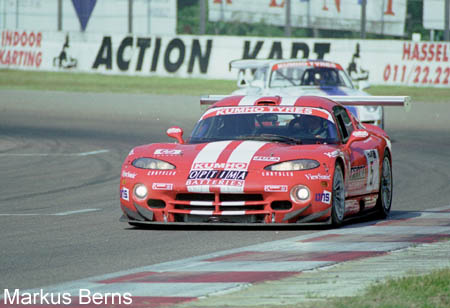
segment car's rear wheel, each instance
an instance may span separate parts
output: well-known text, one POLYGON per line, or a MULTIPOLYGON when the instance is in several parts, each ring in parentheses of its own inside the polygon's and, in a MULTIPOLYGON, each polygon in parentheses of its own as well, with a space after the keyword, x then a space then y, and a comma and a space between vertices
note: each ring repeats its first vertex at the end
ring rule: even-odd
POLYGON ((341 165, 337 164, 335 170, 333 178, 332 205, 332 214, 331 212, 332 223, 334 226, 338 226, 342 224, 344 218, 345 210, 345 185, 344 178, 341 165))
POLYGON ((386 218, 390 212, 392 200, 393 191, 392 168, 391 163, 389 157, 386 152, 383 159, 382 168, 380 179, 380 185, 376 208, 378 215, 382 218, 386 218))

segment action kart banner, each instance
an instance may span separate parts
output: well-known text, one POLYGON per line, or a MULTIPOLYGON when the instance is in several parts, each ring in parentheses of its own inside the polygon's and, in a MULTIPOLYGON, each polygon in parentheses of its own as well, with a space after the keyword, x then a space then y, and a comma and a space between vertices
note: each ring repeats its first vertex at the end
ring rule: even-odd
MULTIPOLYGON (((359 32, 361 28, 361 0, 291 0, 291 26, 296 27, 338 30, 357 31, 359 32)), ((227 22, 260 23, 282 26, 286 24, 286 0, 209 0, 209 20, 213 22, 223 21, 227 22)), ((392 0, 372 1, 368 0, 366 7, 366 21, 367 19, 366 31, 370 33, 382 34, 398 36, 403 36, 406 11, 407 0, 392 0)))
POLYGON ((5 30, 1 32, 0 51, 0 69, 13 69, 78 72, 126 75, 237 80, 238 71, 230 70, 230 62, 237 59, 323 59, 338 63, 345 69, 355 82, 366 81, 375 85, 399 85, 448 87, 450 76, 450 43, 419 42, 392 40, 366 40, 322 39, 213 36, 166 36, 112 35, 72 32, 45 32, 29 30, 5 30))

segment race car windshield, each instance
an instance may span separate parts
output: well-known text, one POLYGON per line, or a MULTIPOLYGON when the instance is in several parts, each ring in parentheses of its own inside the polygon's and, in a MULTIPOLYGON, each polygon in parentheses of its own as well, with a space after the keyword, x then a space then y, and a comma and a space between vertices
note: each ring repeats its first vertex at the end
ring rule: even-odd
POLYGON ((341 87, 354 88, 354 87, 350 79, 344 71, 334 68, 330 68, 302 66, 296 66, 292 67, 283 67, 272 71, 270 82, 270 87, 288 87, 305 86, 328 87, 341 87))
POLYGON ((193 131, 189 143, 198 143, 227 140, 257 140, 293 144, 314 144, 321 143, 334 144, 338 142, 336 127, 334 123, 324 118, 318 116, 302 114, 278 113, 254 113, 246 114, 219 115, 205 118, 199 121, 193 131))

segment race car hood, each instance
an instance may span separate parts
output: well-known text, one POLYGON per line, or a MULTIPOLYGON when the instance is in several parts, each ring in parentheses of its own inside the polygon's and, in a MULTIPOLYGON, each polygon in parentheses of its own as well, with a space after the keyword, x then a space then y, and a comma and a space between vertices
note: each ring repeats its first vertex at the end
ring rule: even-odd
POLYGON ((320 162, 327 160, 331 157, 329 153, 336 151, 337 145, 291 145, 283 143, 234 140, 236 141, 222 141, 198 144, 184 144, 162 143, 140 146, 132 150, 127 159, 129 165, 135 159, 141 157, 153 158, 165 161, 174 165, 178 171, 198 169, 244 169, 248 171, 255 170, 260 170, 269 165, 285 161, 300 159, 314 159, 320 162))

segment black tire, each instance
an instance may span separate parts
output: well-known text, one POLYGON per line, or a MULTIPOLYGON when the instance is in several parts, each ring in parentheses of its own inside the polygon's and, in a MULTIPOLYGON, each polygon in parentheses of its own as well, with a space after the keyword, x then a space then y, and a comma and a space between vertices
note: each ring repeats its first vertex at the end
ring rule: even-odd
POLYGON ((339 164, 337 164, 334 171, 332 189, 332 214, 331 212, 332 224, 334 226, 340 226, 344 220, 345 208, 345 185, 343 173, 342 168, 339 164))
POLYGON ((389 155, 385 152, 383 159, 380 177, 380 184, 378 196, 376 206, 377 215, 381 218, 386 218, 389 214, 391 208, 393 191, 392 168, 389 155))

